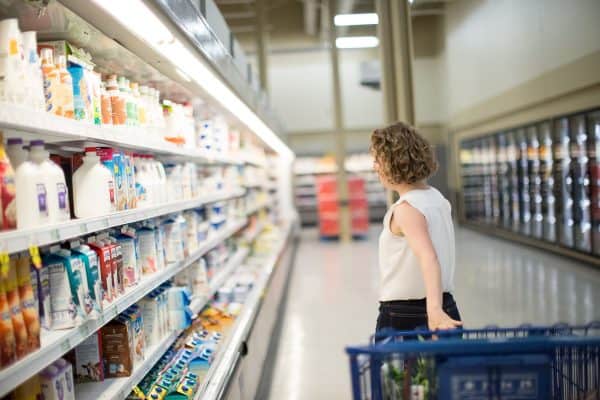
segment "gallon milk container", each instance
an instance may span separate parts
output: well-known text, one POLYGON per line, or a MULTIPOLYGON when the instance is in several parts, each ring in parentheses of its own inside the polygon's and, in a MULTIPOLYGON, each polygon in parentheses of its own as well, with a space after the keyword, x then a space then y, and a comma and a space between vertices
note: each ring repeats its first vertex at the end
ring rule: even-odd
MULTIPOLYGON (((43 174, 45 171, 35 160, 31 159, 20 165, 16 172, 15 180, 16 184, 16 197, 17 225, 19 229, 23 229, 46 225, 51 222, 50 216, 47 183, 51 180, 43 174)), ((32 150, 37 148, 37 155, 33 158, 39 159, 40 146, 43 148, 43 141, 31 141, 32 150)))
POLYGON ((74 208, 75 216, 79 218, 86 218, 107 215, 116 210, 116 206, 114 184, 114 179, 112 174, 108 168, 100 162, 100 158, 96 153, 95 148, 87 148, 83 161, 83 165, 78 168, 73 175, 73 188, 74 208))
POLYGON ((15 170, 24 162, 28 159, 29 155, 28 151, 23 148, 23 140, 20 138, 8 138, 7 143, 6 152, 7 154, 13 169, 15 170))

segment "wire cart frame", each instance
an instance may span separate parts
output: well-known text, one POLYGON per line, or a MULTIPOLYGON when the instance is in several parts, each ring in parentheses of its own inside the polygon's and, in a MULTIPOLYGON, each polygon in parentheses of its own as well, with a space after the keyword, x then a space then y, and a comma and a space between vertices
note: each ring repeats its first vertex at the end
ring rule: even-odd
POLYGON ((514 328, 491 327, 480 329, 433 332, 424 330, 407 332, 385 331, 376 335, 369 346, 348 347, 345 351, 349 354, 353 400, 482 400, 486 399, 503 400, 600 400, 600 322, 594 322, 583 326, 570 326, 565 324, 543 327, 524 325, 514 328))

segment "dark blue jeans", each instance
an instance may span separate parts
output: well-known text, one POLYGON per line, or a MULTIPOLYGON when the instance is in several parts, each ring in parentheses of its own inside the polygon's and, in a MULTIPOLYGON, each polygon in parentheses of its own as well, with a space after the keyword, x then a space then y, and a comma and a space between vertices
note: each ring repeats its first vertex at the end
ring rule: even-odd
MULTIPOLYGON (((404 300, 380 302, 379 313, 377 321, 376 331, 378 332, 383 329, 390 328, 395 330, 408 331, 420 328, 427 329, 428 324, 426 306, 426 299, 419 299, 415 300, 404 300)), ((459 311, 453 297, 450 293, 443 293, 443 309, 452 319, 460 321, 461 319, 459 311)))

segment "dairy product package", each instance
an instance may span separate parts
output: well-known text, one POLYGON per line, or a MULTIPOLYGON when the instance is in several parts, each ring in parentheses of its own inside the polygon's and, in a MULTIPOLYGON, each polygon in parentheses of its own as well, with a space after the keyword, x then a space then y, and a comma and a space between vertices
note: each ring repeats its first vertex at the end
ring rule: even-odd
POLYGON ((156 294, 150 294, 144 298, 138 303, 141 307, 144 326, 144 335, 146 346, 152 346, 158 344, 163 335, 159 311, 159 301, 156 294))
POLYGON ((165 262, 170 263, 177 262, 183 260, 184 256, 184 246, 181 228, 181 224, 173 219, 167 219, 162 225, 165 232, 165 243, 166 255, 165 262))
POLYGON ((134 358, 133 351, 133 337, 130 333, 131 328, 129 320, 126 318, 117 317, 110 322, 101 329, 102 351, 105 368, 105 378, 113 378, 130 376, 133 368, 133 362, 134 358))
POLYGON ((138 266, 138 261, 136 241, 135 237, 131 235, 132 230, 127 230, 126 233, 117 234, 116 239, 122 250, 123 268, 123 283, 124 287, 130 287, 137 284, 141 278, 140 269, 138 266))
POLYGON ((102 349, 101 332, 99 331, 93 334, 81 343, 75 348, 75 383, 81 383, 95 381, 104 381, 104 371, 102 355, 102 349))
POLYGON ((156 242, 156 229, 147 226, 137 230, 137 234, 139 251, 139 260, 141 261, 142 273, 145 275, 154 273, 158 271, 158 256, 156 242))
POLYGON ((136 303, 123 313, 125 315, 130 319, 132 329, 131 333, 133 338, 133 349, 134 363, 138 363, 144 361, 145 338, 143 316, 143 312, 141 308, 136 303))
POLYGON ((103 302, 110 303, 115 295, 113 284, 114 280, 112 272, 112 263, 110 249, 109 247, 97 242, 96 237, 90 237, 88 240, 88 246, 96 253, 98 260, 100 272, 100 279, 102 287, 103 302))
POLYGON ((83 256, 65 249, 62 249, 55 252, 55 254, 63 258, 68 273, 71 290, 75 303, 82 314, 82 318, 87 318, 97 307, 92 299, 87 280, 87 272, 84 263, 83 256))
POLYGON ((128 201, 128 209, 136 208, 137 204, 136 183, 135 178, 133 160, 133 155, 130 153, 121 153, 122 158, 124 166, 125 174, 127 179, 128 201))
POLYGON ((167 265, 166 257, 165 240, 165 232, 163 224, 158 223, 155 228, 157 259, 157 266, 159 270, 165 269, 167 265))
POLYGON ((126 209, 127 203, 127 193, 124 174, 122 169, 120 167, 118 156, 115 162, 115 157, 116 153, 114 149, 110 148, 97 148, 97 153, 100 157, 101 161, 113 175, 114 187, 114 194, 116 211, 118 211, 126 209))
POLYGON ((48 293, 42 293, 42 301, 45 305, 48 304, 48 314, 44 320, 49 329, 63 329, 75 327, 84 315, 78 303, 79 299, 77 295, 73 297, 70 281, 69 262, 63 257, 56 254, 48 254, 43 256, 43 267, 42 271, 47 273, 47 283, 45 282, 46 276, 41 277, 42 292, 48 285, 48 293))
POLYGON ((186 221, 186 241, 187 247, 189 254, 192 254, 199 249, 198 232, 198 214, 192 210, 186 211, 183 215, 186 221))
POLYGON ((102 281, 101 276, 99 258, 95 251, 89 246, 80 244, 77 240, 71 243, 71 248, 74 253, 80 256, 84 264, 88 287, 88 291, 91 297, 93 312, 97 315, 102 312, 103 306, 103 298, 104 298, 102 281))
POLYGON ((64 380, 66 384, 62 399, 66 400, 75 400, 74 380, 73 375, 73 369, 71 364, 63 358, 58 358, 52 365, 56 367, 64 380))

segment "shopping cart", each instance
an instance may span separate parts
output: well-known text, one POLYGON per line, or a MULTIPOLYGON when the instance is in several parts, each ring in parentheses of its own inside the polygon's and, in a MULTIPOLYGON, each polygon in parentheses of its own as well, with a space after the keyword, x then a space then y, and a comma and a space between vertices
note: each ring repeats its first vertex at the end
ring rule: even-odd
POLYGON ((350 360, 353 400, 423 400, 427 399, 470 400, 498 399, 509 400, 600 400, 600 321, 583 326, 571 326, 564 324, 547 327, 522 326, 515 328, 490 328, 471 330, 458 330, 433 333, 429 331, 385 332, 372 339, 372 345, 346 348, 350 360))

